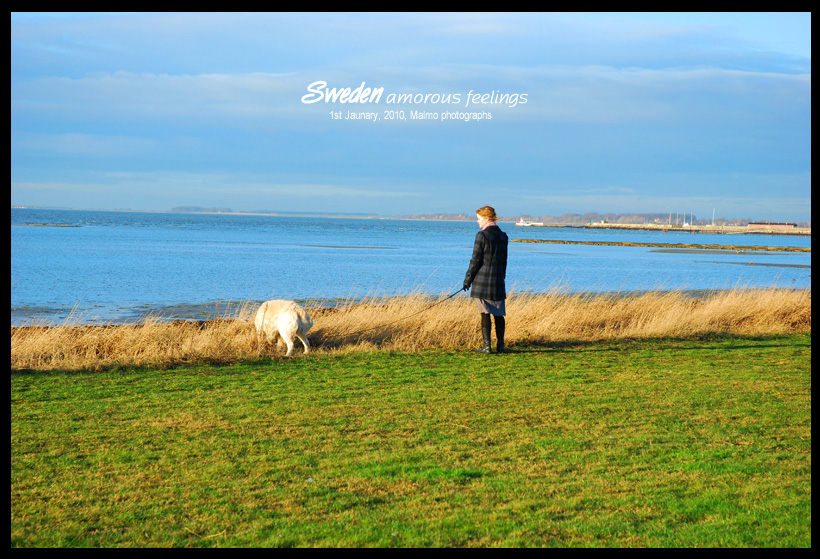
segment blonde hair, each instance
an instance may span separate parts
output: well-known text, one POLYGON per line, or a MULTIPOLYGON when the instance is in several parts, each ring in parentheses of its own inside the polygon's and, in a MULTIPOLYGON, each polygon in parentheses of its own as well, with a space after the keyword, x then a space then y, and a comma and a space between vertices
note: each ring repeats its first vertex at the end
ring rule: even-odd
POLYGON ((497 222, 498 217, 494 208, 490 206, 484 206, 476 210, 476 214, 492 222, 497 222))

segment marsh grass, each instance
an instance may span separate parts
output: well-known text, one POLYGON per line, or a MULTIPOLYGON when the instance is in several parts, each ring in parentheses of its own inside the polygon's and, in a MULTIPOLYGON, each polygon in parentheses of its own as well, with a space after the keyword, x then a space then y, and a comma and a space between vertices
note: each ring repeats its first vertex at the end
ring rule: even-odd
MULTIPOLYGON (((511 293, 507 301, 507 346, 513 350, 518 346, 540 346, 566 342, 675 337, 688 338, 709 334, 758 335, 811 331, 811 290, 737 288, 710 292, 654 291, 639 293, 570 294, 557 287, 546 293, 511 293)), ((231 306, 221 316, 205 321, 169 321, 151 317, 136 325, 84 325, 79 322, 60 325, 37 323, 11 328, 11 370, 96 370, 126 366, 168 367, 184 363, 226 363, 257 358, 261 355, 282 356, 281 347, 257 347, 253 318, 257 304, 249 302, 231 306)), ((410 352, 432 349, 451 350, 470 349, 479 342, 478 316, 473 301, 463 293, 448 300, 419 293, 404 297, 368 297, 343 301, 332 307, 309 301, 304 304, 316 323, 309 334, 314 353, 343 353, 379 350, 410 352)), ((294 355, 300 356, 300 344, 294 355)))

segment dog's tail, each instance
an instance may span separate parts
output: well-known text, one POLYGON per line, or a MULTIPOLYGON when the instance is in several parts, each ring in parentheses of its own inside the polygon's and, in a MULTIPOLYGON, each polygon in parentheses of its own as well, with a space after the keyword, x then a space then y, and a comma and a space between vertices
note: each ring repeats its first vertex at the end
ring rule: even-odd
POLYGON ((257 311, 254 318, 254 324, 258 331, 264 323, 264 319, 268 309, 268 302, 264 302, 257 311))

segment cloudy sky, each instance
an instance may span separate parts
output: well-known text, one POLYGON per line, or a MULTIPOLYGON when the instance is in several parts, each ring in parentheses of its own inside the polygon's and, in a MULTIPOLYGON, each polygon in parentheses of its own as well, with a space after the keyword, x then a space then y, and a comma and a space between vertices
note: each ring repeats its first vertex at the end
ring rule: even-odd
POLYGON ((160 210, 182 205, 225 206, 237 210, 348 212, 402 215, 414 213, 467 212, 488 203, 502 214, 557 215, 570 212, 667 212, 796 221, 811 220, 811 13, 767 14, 732 13, 388 14, 172 14, 11 14, 11 204, 82 208, 160 210), (324 93, 335 88, 340 95, 308 104, 310 88, 324 93), (373 112, 379 120, 344 118, 373 112), (371 95, 354 95, 363 83, 371 95))

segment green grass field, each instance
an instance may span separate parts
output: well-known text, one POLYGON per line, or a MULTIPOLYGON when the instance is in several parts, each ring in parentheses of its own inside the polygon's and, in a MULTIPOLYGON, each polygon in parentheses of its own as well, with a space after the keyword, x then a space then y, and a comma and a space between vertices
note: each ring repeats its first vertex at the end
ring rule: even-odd
POLYGON ((224 365, 194 365, 165 369, 126 369, 83 373, 11 372, 11 546, 418 547, 622 546, 639 547, 811 547, 811 334, 747 337, 734 336, 521 346, 511 355, 477 355, 469 351, 375 352, 315 355, 224 365))

